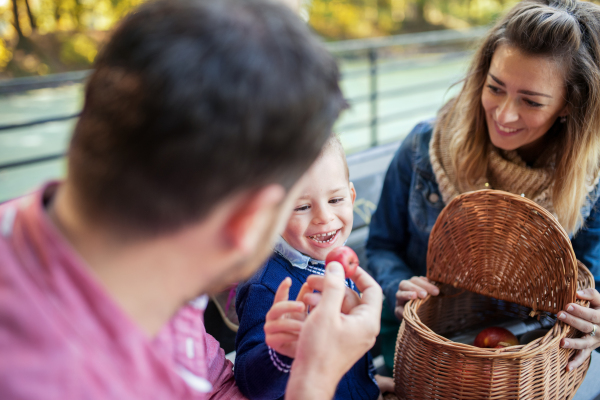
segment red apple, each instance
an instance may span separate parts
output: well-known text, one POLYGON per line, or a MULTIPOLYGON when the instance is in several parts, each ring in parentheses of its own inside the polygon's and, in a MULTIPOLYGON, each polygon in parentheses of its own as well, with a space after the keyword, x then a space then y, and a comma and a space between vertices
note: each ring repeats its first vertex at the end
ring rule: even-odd
POLYGON ((504 328, 500 327, 491 327, 485 329, 478 334, 474 342, 474 346, 482 348, 503 348, 518 345, 519 343, 518 339, 508 330, 504 328))
POLYGON ((345 246, 341 246, 334 249, 329 252, 326 258, 326 265, 333 261, 337 261, 343 266, 345 273, 346 278, 351 278, 355 273, 359 265, 359 261, 358 257, 354 251, 349 247, 345 246))

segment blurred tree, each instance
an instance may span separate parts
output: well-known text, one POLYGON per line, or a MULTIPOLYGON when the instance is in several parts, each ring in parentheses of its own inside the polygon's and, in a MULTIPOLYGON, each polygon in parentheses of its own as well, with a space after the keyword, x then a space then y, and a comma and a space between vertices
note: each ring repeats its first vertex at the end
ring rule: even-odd
POLYGON ((0 78, 42 74, 89 68, 107 33, 119 19, 144 0, 0 0, 0 78))
POLYGON ((310 0, 306 5, 308 12, 310 25, 320 34, 324 37, 331 40, 357 38, 430 30, 436 29, 461 28, 477 25, 488 24, 509 7, 516 4, 517 0, 310 0))
MULTIPOLYGON (((0 0, 0 78, 42 74, 89 68, 107 34, 117 21, 133 8, 146 0, 0 0)), ((436 29, 459 28, 490 23, 504 10, 514 4, 517 0, 305 0, 304 17, 316 32, 327 40, 336 40, 377 36, 436 29)))

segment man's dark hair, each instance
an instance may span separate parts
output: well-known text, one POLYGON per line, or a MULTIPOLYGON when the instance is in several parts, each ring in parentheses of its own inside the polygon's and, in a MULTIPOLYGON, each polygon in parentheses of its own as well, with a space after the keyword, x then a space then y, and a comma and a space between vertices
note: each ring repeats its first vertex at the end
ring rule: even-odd
POLYGON ((338 84, 339 72, 334 60, 298 17, 284 5, 266 0, 162 0, 146 4, 125 18, 96 60, 95 70, 88 82, 83 109, 69 149, 69 174, 84 212, 88 215, 139 233, 161 233, 200 220, 224 199, 242 190, 250 190, 276 182, 289 189, 318 155, 345 103, 338 84))

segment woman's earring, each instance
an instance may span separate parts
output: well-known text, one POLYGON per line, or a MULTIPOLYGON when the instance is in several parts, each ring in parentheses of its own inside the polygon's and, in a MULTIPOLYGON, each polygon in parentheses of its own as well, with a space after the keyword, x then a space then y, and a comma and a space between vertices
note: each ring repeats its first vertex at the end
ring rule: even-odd
POLYGON ((565 123, 567 119, 567 118, 566 116, 562 116, 561 118, 560 116, 560 123, 565 123))

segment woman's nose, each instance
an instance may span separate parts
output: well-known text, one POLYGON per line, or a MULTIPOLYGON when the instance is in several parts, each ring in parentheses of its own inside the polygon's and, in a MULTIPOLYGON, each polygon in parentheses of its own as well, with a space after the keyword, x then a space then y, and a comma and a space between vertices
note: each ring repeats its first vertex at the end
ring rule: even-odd
POLYGON ((519 119, 518 110, 516 105, 513 99, 507 98, 500 103, 496 109, 496 121, 501 124, 505 124, 517 121, 519 119))

